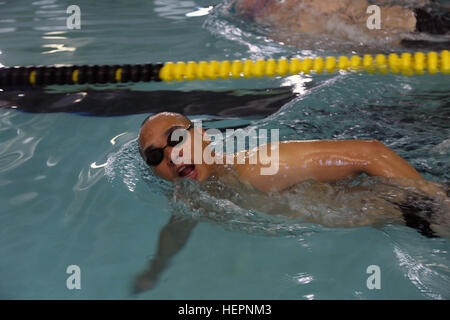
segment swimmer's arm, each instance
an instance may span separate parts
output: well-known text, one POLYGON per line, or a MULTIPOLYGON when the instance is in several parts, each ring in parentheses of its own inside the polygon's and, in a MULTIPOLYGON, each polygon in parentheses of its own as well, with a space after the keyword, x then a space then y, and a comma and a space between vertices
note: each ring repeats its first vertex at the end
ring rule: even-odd
POLYGON ((323 141, 292 141, 280 142, 278 146, 274 145, 274 151, 278 150, 278 168, 276 168, 275 153, 269 154, 271 165, 263 165, 260 160, 257 165, 242 165, 237 167, 242 182, 248 183, 265 192, 281 190, 305 180, 312 179, 328 182, 354 177, 362 173, 372 176, 378 176, 390 178, 405 178, 409 180, 425 180, 422 176, 407 162, 390 149, 380 142, 375 140, 341 140, 337 141, 325 140, 323 141), (261 169, 271 167, 277 171, 273 174, 263 176, 261 169))
POLYGON ((133 293, 139 293, 151 289, 155 284, 159 276, 165 269, 168 265, 170 259, 182 249, 186 243, 191 233, 197 222, 193 220, 188 220, 177 218, 172 216, 170 220, 164 228, 160 231, 157 250, 155 258, 151 260, 148 269, 143 272, 138 276, 135 279, 133 287, 133 293))

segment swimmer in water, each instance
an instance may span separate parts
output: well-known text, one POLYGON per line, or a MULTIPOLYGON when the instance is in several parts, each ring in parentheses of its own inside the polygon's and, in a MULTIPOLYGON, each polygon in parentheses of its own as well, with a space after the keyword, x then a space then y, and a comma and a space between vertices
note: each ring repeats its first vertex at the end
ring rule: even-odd
MULTIPOLYGON (((450 41, 431 41, 417 38, 424 33, 434 35, 448 35, 450 31, 450 11, 438 3, 427 1, 421 1, 421 6, 416 8, 410 8, 397 5, 390 5, 383 1, 349 0, 232 0, 229 5, 230 11, 248 21, 252 21, 260 25, 270 26, 271 36, 275 40, 304 47, 305 42, 300 34, 309 34, 315 36, 321 35, 330 36, 336 39, 349 40, 362 45, 368 45, 375 44, 382 39, 391 44, 415 48, 426 47, 433 44, 435 49, 449 49, 450 41), (371 14, 366 11, 371 4, 379 4, 380 12, 380 21, 379 28, 368 29, 367 22, 371 14)), ((324 43, 330 42, 328 37, 324 43)))
MULTIPOLYGON (((370 176, 377 176, 393 179, 403 186, 414 189, 430 197, 447 197, 438 185, 427 181, 407 162, 380 142, 375 140, 307 141, 285 141, 266 145, 271 152, 278 151, 279 167, 274 174, 262 175, 260 170, 268 166, 267 162, 259 160, 255 165, 247 161, 242 164, 199 163, 175 161, 174 156, 183 159, 183 150, 194 151, 195 140, 200 136, 201 155, 210 142, 203 128, 195 127, 189 119, 178 113, 163 112, 155 114, 145 119, 141 127, 138 140, 139 151, 143 159, 157 176, 170 182, 179 179, 192 179, 201 183, 210 179, 217 179, 226 184, 237 182, 229 177, 238 176, 238 183, 255 189, 265 196, 256 202, 264 204, 272 192, 280 192, 303 181, 311 179, 324 182, 334 182, 365 173, 370 176), (173 133, 178 129, 185 132, 184 138, 174 137, 173 133), (195 130, 201 131, 195 134, 195 130)), ((156 258, 152 260, 148 270, 142 273, 135 282, 134 292, 141 292, 152 287, 160 274, 168 264, 170 257, 177 253, 183 247, 196 223, 195 221, 172 217, 160 234, 156 258)), ((426 236, 435 236, 430 222, 414 212, 414 208, 409 205, 406 199, 399 199, 399 217, 403 213, 404 224, 417 229, 426 236)), ((240 154, 248 160, 253 152, 259 152, 262 146, 233 154, 236 160, 240 154)), ((362 224, 371 225, 370 219, 362 224)))

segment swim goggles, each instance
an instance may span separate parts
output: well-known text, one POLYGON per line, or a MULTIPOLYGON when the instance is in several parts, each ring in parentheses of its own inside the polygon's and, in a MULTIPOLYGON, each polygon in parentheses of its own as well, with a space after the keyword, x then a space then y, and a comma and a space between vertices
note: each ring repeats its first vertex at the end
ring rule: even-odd
POLYGON ((175 126, 172 131, 169 132, 168 136, 167 143, 164 147, 160 148, 147 148, 143 151, 140 150, 141 155, 146 163, 150 166, 155 166, 159 165, 162 161, 164 157, 164 149, 169 146, 174 147, 183 142, 184 142, 188 131, 193 128, 193 124, 190 124, 185 130, 184 134, 178 137, 177 139, 173 137, 173 133, 181 128, 175 126))

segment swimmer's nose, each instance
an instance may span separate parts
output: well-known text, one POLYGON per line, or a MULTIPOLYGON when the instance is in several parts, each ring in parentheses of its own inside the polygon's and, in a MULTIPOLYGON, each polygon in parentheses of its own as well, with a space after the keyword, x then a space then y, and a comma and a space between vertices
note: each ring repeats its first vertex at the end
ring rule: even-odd
MULTIPOLYGON (((175 167, 176 165, 172 159, 172 157, 173 147, 168 147, 164 150, 165 152, 165 156, 168 161, 169 166, 175 167)), ((177 156, 176 154, 176 159, 183 157, 183 150, 181 147, 180 149, 177 156)))
POLYGON ((172 156, 171 158, 172 152, 172 147, 169 146, 165 148, 164 153, 164 161, 166 161, 169 167, 174 167, 175 165, 175 164, 172 160, 172 156))
POLYGON ((181 148, 178 154, 178 158, 182 158, 183 156, 183 149, 181 148))

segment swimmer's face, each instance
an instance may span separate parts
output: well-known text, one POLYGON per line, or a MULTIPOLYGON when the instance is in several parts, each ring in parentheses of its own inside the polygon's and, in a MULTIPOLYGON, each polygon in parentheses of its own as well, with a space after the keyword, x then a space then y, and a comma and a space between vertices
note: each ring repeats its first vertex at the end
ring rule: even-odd
MULTIPOLYGON (((149 150, 155 149, 164 148, 162 160, 159 164, 150 166, 154 173, 161 178, 170 181, 181 178, 190 178, 198 181, 202 181, 209 177, 211 170, 206 164, 193 164, 193 160, 185 160, 183 156, 183 150, 191 150, 192 159, 194 152, 194 130, 201 130, 198 128, 191 128, 182 143, 174 147, 168 146, 168 140, 171 133, 177 129, 186 129, 191 125, 190 121, 186 118, 168 113, 163 113, 155 116, 148 120, 141 128, 139 138, 139 142, 142 152, 141 154, 145 161, 149 150), (180 164, 174 159, 177 157, 182 160, 180 164)), ((199 131, 196 138, 201 140, 202 135, 199 131)), ((198 142, 203 146, 203 141, 198 142)))

